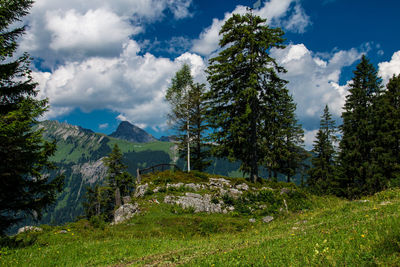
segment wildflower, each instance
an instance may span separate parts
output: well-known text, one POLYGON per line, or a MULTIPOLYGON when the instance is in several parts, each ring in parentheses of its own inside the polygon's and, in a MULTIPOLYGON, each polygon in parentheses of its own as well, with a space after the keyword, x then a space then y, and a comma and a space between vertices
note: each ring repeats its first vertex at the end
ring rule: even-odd
POLYGON ((362 235, 360 236, 364 238, 366 236, 364 234, 360 234, 362 235))

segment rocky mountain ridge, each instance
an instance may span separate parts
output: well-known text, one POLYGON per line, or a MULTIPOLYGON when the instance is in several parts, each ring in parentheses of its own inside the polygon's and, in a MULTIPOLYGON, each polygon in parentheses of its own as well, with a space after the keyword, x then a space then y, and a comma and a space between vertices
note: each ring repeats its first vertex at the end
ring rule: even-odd
POLYGON ((120 139, 132 142, 139 143, 147 143, 157 141, 157 139, 153 137, 153 136, 142 129, 132 124, 127 121, 122 121, 117 128, 116 131, 109 135, 109 136, 120 139))

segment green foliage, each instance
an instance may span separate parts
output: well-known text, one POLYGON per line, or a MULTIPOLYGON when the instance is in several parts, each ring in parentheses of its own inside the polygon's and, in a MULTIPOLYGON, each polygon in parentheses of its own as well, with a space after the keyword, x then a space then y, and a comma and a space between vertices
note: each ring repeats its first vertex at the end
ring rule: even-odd
POLYGON ((27 53, 15 59, 13 55, 18 46, 17 41, 24 31, 24 27, 9 29, 10 25, 16 25, 22 17, 26 15, 33 2, 24 0, 20 1, 2 1, 0 5, 1 20, 0 25, 0 148, 0 236, 4 233, 8 228, 28 215, 40 219, 42 215, 42 211, 56 200, 56 193, 62 189, 63 176, 50 179, 48 173, 55 167, 48 159, 55 153, 55 143, 46 142, 41 138, 42 131, 36 131, 32 128, 38 123, 37 118, 44 113, 47 108, 47 100, 38 101, 35 97, 38 92, 35 88, 37 84, 33 81, 29 67, 31 61, 27 53))
POLYGON ((309 171, 309 176, 307 183, 310 189, 314 192, 320 194, 325 194, 334 193, 337 186, 335 183, 337 173, 336 172, 336 152, 333 144, 338 141, 336 136, 337 130, 333 119, 329 111, 328 105, 326 105, 322 116, 321 117, 320 128, 317 133, 313 148, 314 156, 312 159, 312 167, 309 171))
POLYGON ((205 144, 206 140, 205 133, 207 131, 208 127, 205 122, 206 106, 204 100, 205 84, 194 83, 190 71, 189 65, 185 64, 175 75, 172 80, 172 84, 168 89, 166 95, 166 99, 169 103, 171 107, 171 112, 168 114, 169 122, 178 133, 177 139, 181 153, 181 157, 189 156, 187 164, 190 164, 194 170, 202 171, 210 165, 210 160, 205 160, 209 155, 209 150, 205 144))
POLYGON ((387 177, 382 176, 381 167, 378 163, 377 158, 380 149, 377 140, 377 135, 380 125, 377 115, 379 108, 379 101, 381 93, 381 80, 377 75, 377 71, 364 55, 355 70, 346 101, 342 115, 343 123, 341 127, 342 135, 342 139, 340 143, 340 149, 339 160, 340 168, 339 190, 337 194, 346 196, 352 198, 357 197, 363 194, 372 194, 385 188, 387 177))
POLYGON ((211 59, 207 72, 211 89, 206 96, 209 106, 208 119, 213 130, 211 137, 214 143, 213 152, 217 156, 241 161, 241 171, 249 175, 254 183, 258 178, 258 166, 265 163, 268 168, 281 171, 286 174, 289 181, 297 166, 299 153, 297 146, 301 143, 302 131, 294 115, 295 105, 285 86, 287 82, 279 78, 278 73, 285 72, 268 53, 273 48, 283 48, 283 31, 278 28, 274 29, 269 27, 265 20, 251 13, 243 15, 234 14, 223 26, 220 32, 222 36, 219 44, 223 49, 217 56, 211 59))
POLYGON ((90 219, 90 221, 93 216, 95 221, 100 218, 104 221, 111 221, 113 217, 113 213, 115 205, 114 204, 114 189, 110 187, 97 185, 93 188, 87 187, 85 198, 85 202, 83 204, 86 218, 90 219))

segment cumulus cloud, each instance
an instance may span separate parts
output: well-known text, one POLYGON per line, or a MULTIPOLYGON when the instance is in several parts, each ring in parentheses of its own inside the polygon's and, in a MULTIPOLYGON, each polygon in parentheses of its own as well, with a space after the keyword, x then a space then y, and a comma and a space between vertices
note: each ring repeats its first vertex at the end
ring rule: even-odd
POLYGON ((44 67, 50 68, 67 60, 81 60, 89 56, 106 56, 111 57, 118 56, 122 50, 121 44, 133 36, 144 30, 146 25, 155 21, 159 21, 165 18, 165 13, 169 12, 178 20, 192 15, 189 10, 192 0, 116 0, 112 1, 102 0, 83 1, 73 0, 38 0, 34 4, 29 15, 24 18, 24 23, 29 25, 26 33, 21 39, 20 51, 28 51, 31 55, 44 61, 44 67))
POLYGON ((327 103, 331 112, 337 119, 341 114, 348 88, 348 84, 340 85, 339 80, 342 68, 351 65, 360 58, 363 52, 356 49, 352 49, 345 51, 338 51, 324 58, 320 58, 303 44, 292 44, 283 49, 273 49, 271 54, 288 72, 282 75, 283 78, 289 81, 288 87, 297 105, 297 113, 300 120, 305 128, 311 130, 316 128, 319 118, 322 113, 324 107, 327 103))
MULTIPOLYGON (((300 33, 304 32, 307 26, 311 24, 309 17, 305 13, 303 8, 298 0, 269 0, 271 1, 266 1, 262 7, 254 11, 255 14, 264 18, 267 18, 267 23, 273 26, 281 26, 287 30, 300 33)), ((220 20, 218 19, 214 19, 211 25, 201 33, 198 39, 194 40, 192 50, 197 53, 207 56, 214 52, 218 49, 219 36, 219 32, 223 24, 234 14, 243 14, 247 12, 247 10, 245 6, 238 5, 233 12, 225 13, 224 19, 220 20)))
POLYGON ((164 100, 165 92, 172 77, 184 62, 188 63, 191 67, 195 80, 200 81, 204 79, 202 70, 205 68, 205 64, 200 56, 194 54, 186 53, 174 60, 166 58, 158 58, 148 53, 139 56, 140 48, 136 41, 131 40, 124 43, 122 53, 117 57, 93 57, 80 61, 67 62, 59 66, 52 72, 33 72, 35 80, 39 82, 40 98, 48 97, 50 104, 50 112, 46 114, 46 118, 57 117, 78 108, 86 112, 97 109, 107 109, 121 113, 118 119, 128 120, 142 126, 165 126, 165 115, 168 111, 168 106, 164 100))
POLYGON ((383 62, 378 64, 379 71, 379 75, 382 77, 384 85, 388 84, 389 79, 394 75, 399 75, 400 73, 400 51, 396 51, 392 56, 391 60, 387 62, 383 62))

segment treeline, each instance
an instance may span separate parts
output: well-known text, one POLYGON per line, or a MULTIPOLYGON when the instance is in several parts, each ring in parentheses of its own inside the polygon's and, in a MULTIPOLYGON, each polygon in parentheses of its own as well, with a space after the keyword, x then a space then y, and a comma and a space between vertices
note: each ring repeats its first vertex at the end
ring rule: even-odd
POLYGON ((386 87, 382 87, 382 80, 377 76, 377 71, 364 55, 354 73, 342 115, 343 123, 338 129, 331 117, 327 105, 321 118, 320 128, 317 134, 313 149, 316 156, 312 160, 313 167, 309 172, 308 184, 315 193, 324 194, 333 194, 350 198, 355 198, 361 195, 374 193, 389 187, 400 186, 400 75, 392 77, 386 87), (340 133, 341 138, 339 141, 337 133, 340 133), (338 144, 338 149, 333 145, 338 144))
POLYGON ((210 86, 207 91, 205 84, 194 83, 189 66, 185 64, 176 74, 166 94, 166 99, 170 104, 169 122, 178 133, 178 140, 181 156, 186 158, 188 169, 205 170, 209 163, 208 159, 210 155, 241 162, 240 170, 247 175, 252 182, 257 182, 259 166, 269 169, 269 178, 275 180, 279 173, 284 174, 289 182, 297 172, 307 173, 309 177, 306 184, 311 191, 320 194, 334 194, 342 197, 355 198, 361 195, 374 193, 391 186, 400 185, 400 76, 393 76, 385 89, 373 65, 363 56, 354 73, 342 116, 343 124, 337 127, 326 104, 313 148, 312 166, 305 165, 305 159, 310 156, 303 148, 304 133, 295 115, 296 105, 286 86, 287 82, 278 76, 287 71, 270 56, 270 50, 284 48, 283 30, 276 28, 270 28, 263 19, 249 12, 244 15, 234 15, 221 27, 220 53, 208 61, 207 79, 210 86))

